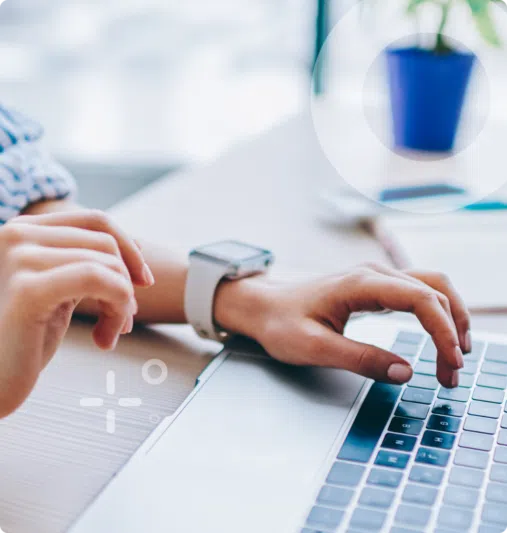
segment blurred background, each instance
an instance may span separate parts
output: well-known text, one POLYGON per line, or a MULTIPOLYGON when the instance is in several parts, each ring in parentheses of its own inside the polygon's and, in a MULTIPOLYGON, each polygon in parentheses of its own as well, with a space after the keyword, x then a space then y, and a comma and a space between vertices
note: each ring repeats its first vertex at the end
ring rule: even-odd
POLYGON ((260 132, 301 108, 308 96, 314 41, 316 3, 302 0, 134 0, 5 0, 0 7, 0 101, 33 116, 46 126, 46 144, 76 175, 80 183, 82 202, 105 208, 173 167, 209 160, 240 139, 260 132))
MULTIPOLYGON (((354 78, 364 78, 364 61, 378 37, 394 35, 401 27, 411 31, 434 29, 438 9, 431 11, 418 27, 405 16, 406 0, 364 0, 369 9, 362 20, 341 17, 356 0, 5 0, 0 6, 0 101, 33 116, 45 126, 47 147, 74 172, 79 182, 82 203, 104 209, 170 170, 211 160, 233 144, 263 131, 309 105, 312 68, 316 47, 338 20, 339 35, 325 62, 326 69, 317 85, 349 108, 373 116, 377 109, 388 110, 388 95, 377 72, 384 72, 383 63, 369 73, 362 94, 354 89, 354 78), (329 15, 327 23, 318 18, 318 6, 329 15)), ((489 73, 474 78, 476 98, 469 98, 469 107, 483 117, 491 110, 487 92, 494 68, 494 82, 507 86, 506 58, 480 40, 464 2, 458 2, 452 25, 475 51, 498 57, 489 73)), ((502 38, 507 32, 507 15, 496 19, 502 38)), ((495 113, 507 116, 507 108, 502 102, 495 113)), ((378 128, 389 134, 385 117, 378 128)))

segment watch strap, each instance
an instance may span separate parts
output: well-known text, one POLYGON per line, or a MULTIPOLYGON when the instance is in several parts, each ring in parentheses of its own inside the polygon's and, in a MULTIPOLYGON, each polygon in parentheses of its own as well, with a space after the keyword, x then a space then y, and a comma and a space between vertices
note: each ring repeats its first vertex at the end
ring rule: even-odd
POLYGON ((228 266, 222 263, 213 262, 201 257, 195 255, 190 257, 190 263, 189 267, 185 293, 185 312, 187 320, 201 337, 222 342, 227 338, 227 333, 221 331, 215 326, 213 313, 215 296, 216 290, 220 282, 228 274, 228 266))

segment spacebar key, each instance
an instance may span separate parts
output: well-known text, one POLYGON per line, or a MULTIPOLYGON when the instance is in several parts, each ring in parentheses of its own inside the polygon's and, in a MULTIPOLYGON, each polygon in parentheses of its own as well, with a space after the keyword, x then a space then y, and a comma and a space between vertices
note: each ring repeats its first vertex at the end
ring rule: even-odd
POLYGON ((346 460, 361 462, 368 462, 380 438, 400 395, 402 387, 398 386, 381 383, 374 383, 370 389, 361 407, 338 455, 338 458, 346 460))

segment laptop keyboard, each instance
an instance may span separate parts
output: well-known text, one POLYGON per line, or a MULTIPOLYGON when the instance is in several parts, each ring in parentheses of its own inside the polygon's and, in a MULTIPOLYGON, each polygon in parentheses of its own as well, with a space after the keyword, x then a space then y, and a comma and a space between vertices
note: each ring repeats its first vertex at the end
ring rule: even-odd
POLYGON ((507 407, 504 402, 507 385, 507 345, 474 341, 472 353, 465 357, 465 366, 460 372, 460 383, 457 389, 446 389, 440 386, 436 378, 436 349, 428 335, 406 331, 399 333, 392 351, 414 364, 414 377, 405 387, 374 382, 368 393, 307 518, 302 533, 336 532, 356 533, 367 532, 412 533, 431 531, 437 533, 467 532, 482 533, 503 533, 507 528, 507 407))

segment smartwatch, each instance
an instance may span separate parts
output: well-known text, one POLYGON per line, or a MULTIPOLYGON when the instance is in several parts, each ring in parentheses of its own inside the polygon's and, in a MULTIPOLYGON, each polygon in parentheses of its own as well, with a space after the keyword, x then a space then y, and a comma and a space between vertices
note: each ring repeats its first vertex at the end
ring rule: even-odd
POLYGON ((216 289, 222 280, 237 280, 266 272, 274 260, 273 254, 267 250, 240 242, 229 240, 206 245, 195 249, 189 254, 189 267, 185 292, 185 313, 188 321, 200 337, 224 342, 228 338, 229 334, 215 325, 214 321, 213 312, 216 289))

